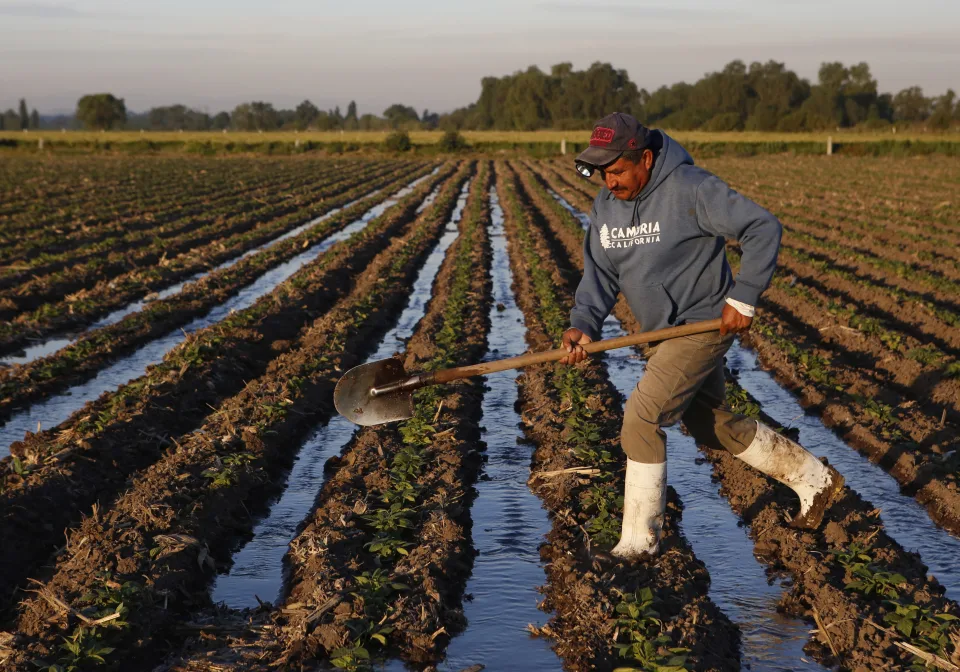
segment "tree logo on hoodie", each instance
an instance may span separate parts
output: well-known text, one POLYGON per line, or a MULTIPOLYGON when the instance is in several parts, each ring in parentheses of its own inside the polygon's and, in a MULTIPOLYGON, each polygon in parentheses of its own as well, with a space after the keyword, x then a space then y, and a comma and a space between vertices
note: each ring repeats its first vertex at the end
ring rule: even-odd
POLYGON ((605 222, 600 229, 600 241, 603 248, 607 250, 611 246, 608 226, 605 222))
POLYGON ((616 227, 610 230, 605 222, 600 229, 600 241, 603 249, 618 248, 624 248, 653 243, 659 243, 661 230, 659 222, 651 222, 649 223, 642 223, 638 226, 616 227))

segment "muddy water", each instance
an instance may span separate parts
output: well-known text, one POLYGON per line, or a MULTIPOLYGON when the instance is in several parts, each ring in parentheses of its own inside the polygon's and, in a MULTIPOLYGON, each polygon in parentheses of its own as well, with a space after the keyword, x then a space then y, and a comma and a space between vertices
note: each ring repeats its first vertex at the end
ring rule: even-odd
POLYGON ((185 339, 185 335, 219 322, 232 312, 247 308, 339 241, 344 240, 366 227, 368 223, 413 190, 428 175, 409 185, 390 198, 370 210, 361 218, 309 248, 295 257, 271 269, 226 301, 181 329, 177 329, 147 344, 103 370, 94 378, 34 405, 11 417, 9 421, 0 427, 0 457, 6 456, 13 441, 22 440, 26 431, 37 431, 38 425, 42 428, 51 428, 63 422, 87 403, 96 399, 100 394, 114 389, 144 374, 148 366, 161 362, 165 354, 185 339))
MULTIPOLYGON (((323 480, 323 465, 331 457, 340 453, 359 428, 340 416, 336 416, 327 423, 314 429, 304 443, 288 477, 286 488, 278 501, 271 506, 270 513, 255 526, 253 538, 234 555, 230 573, 219 576, 212 590, 212 599, 238 609, 257 606, 257 597, 266 601, 277 600, 282 589, 283 571, 282 560, 299 525, 311 510, 323 480)), ((394 327, 386 334, 375 353, 368 358, 367 362, 388 358, 404 349, 417 324, 425 313, 434 281, 447 250, 458 236, 457 225, 461 218, 469 188, 469 181, 463 188, 453 213, 440 240, 428 257, 413 286, 409 301, 394 327)))
MULTIPOLYGON (((550 527, 547 513, 526 484, 530 474, 531 447, 517 442, 523 436, 519 416, 514 409, 517 400, 516 371, 505 371, 485 377, 488 389, 483 398, 482 406, 487 462, 476 488, 478 495, 471 508, 473 544, 478 553, 465 592, 474 599, 464 603, 468 629, 451 641, 445 662, 438 669, 453 672, 479 663, 489 670, 559 670, 562 666, 546 640, 532 638, 525 627, 530 623, 542 625, 548 616, 536 608, 540 598, 536 588, 546 580, 538 549, 550 527)), ((491 188, 493 305, 490 314, 491 326, 485 360, 495 360, 522 354, 526 351, 524 318, 515 302, 502 213, 495 190, 491 188)), ((403 669, 395 663, 391 669, 403 669)))
POLYGON ((908 550, 919 552, 930 571, 947 590, 947 595, 954 600, 960 599, 960 540, 935 525, 922 506, 911 497, 903 495, 895 479, 842 441, 815 416, 806 414, 789 391, 783 389, 769 373, 761 369, 756 354, 735 344, 728 354, 728 367, 738 370, 739 383, 762 403, 763 410, 782 424, 800 428, 800 442, 818 456, 824 456, 844 475, 847 485, 880 510, 888 534, 908 550))
MULTIPOLYGON (((294 237, 333 216, 338 212, 355 204, 360 200, 379 193, 382 189, 376 189, 355 200, 311 220, 281 235, 224 262, 212 269, 198 272, 186 279, 141 299, 130 303, 112 312, 89 326, 85 331, 91 331, 117 323, 128 315, 141 311, 150 302, 167 298, 181 291, 186 284, 196 281, 213 272, 229 268, 249 256, 256 254, 281 241, 294 237)), ((37 359, 51 354, 74 343, 82 331, 69 334, 63 334, 37 343, 24 349, 22 353, 0 357, 0 367, 18 364, 27 364, 37 359)), ((424 178, 420 178, 410 186, 414 186, 424 178)))
MULTIPOLYGON (((742 631, 742 667, 755 671, 822 670, 821 666, 805 657, 802 648, 808 639, 809 626, 800 620, 788 618, 777 612, 777 605, 785 589, 776 581, 768 581, 764 567, 752 555, 753 544, 711 479, 712 468, 707 464, 698 464, 699 453, 694 440, 675 427, 667 429, 668 479, 684 503, 682 528, 696 555, 706 565, 711 577, 710 597, 742 631)), ((611 380, 626 398, 642 376, 645 361, 630 348, 606 352, 605 361, 611 380)), ((605 321, 602 337, 606 339, 627 335, 619 321, 611 315, 605 321)), ((572 206, 552 189, 549 193, 585 226, 589 226, 589 217, 572 206)))

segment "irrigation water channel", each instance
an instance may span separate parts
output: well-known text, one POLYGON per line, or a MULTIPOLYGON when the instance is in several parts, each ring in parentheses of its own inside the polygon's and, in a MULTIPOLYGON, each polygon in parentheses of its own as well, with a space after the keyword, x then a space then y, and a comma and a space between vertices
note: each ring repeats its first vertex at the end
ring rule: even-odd
MULTIPOLYGON (((231 312, 246 309, 332 246, 365 228, 368 224, 434 173, 430 173, 412 182, 385 201, 368 210, 361 218, 310 247, 295 257, 267 271, 227 300, 182 328, 175 329, 164 336, 154 340, 104 369, 94 378, 34 405, 16 414, 0 427, 0 458, 9 454, 9 447, 14 441, 21 440, 27 431, 37 431, 38 426, 49 428, 60 424, 85 405, 107 391, 112 390, 144 374, 148 366, 161 362, 165 354, 185 339, 187 334, 212 325, 227 317, 231 312)), ((439 191, 440 184, 433 191, 439 191)))
MULTIPOLYGON (((323 477, 323 465, 331 457, 340 453, 358 429, 356 425, 338 415, 313 430, 301 448, 287 480, 285 489, 278 501, 271 506, 269 514, 255 526, 253 538, 234 554, 230 573, 219 576, 212 590, 213 600, 238 609, 258 606, 257 598, 273 601, 280 596, 283 580, 283 558, 299 525, 312 508, 323 477)), ((432 286, 447 250, 458 236, 458 224, 462 216, 470 181, 464 186, 442 236, 427 258, 414 283, 408 303, 392 329, 386 334, 375 352, 366 361, 382 360, 403 351, 417 324, 424 315, 432 292, 432 286)))
POLYGON ((249 250, 222 263, 212 269, 201 271, 164 289, 132 302, 110 313, 81 331, 58 335, 23 349, 23 354, 12 354, 0 358, 0 367, 7 366, 29 364, 35 360, 53 353, 74 343, 80 335, 117 323, 129 315, 139 312, 150 303, 170 297, 180 292, 186 284, 196 281, 211 273, 232 267, 240 261, 284 240, 294 237, 359 202, 380 192, 384 188, 379 188, 365 194, 359 198, 331 210, 283 234, 249 250))
MULTIPOLYGON (((557 671, 562 666, 546 640, 531 637, 526 627, 530 623, 540 624, 546 615, 537 608, 539 596, 536 588, 545 582, 545 574, 540 562, 539 547, 550 527, 547 512, 527 485, 532 457, 528 444, 519 442, 523 435, 515 405, 517 401, 516 371, 504 371, 486 377, 482 408, 487 461, 482 475, 476 484, 477 496, 471 508, 473 545, 478 553, 465 591, 473 598, 465 604, 466 630, 450 642, 441 671, 455 672, 476 664, 485 665, 488 670, 557 671)), ((502 212, 495 189, 490 190, 493 299, 486 361, 523 354, 526 350, 524 317, 515 302, 502 212)), ((388 669, 399 670, 403 667, 395 663, 388 669)))
MULTIPOLYGON (((738 527, 736 519, 709 481, 710 466, 687 467, 698 455, 693 440, 676 431, 668 431, 668 454, 673 463, 676 456, 684 463, 683 471, 671 468, 669 479, 685 504, 683 527, 698 557, 706 564, 711 576, 711 597, 744 632, 743 661, 754 669, 785 669, 777 666, 787 662, 780 655, 795 656, 806 637, 806 626, 800 631, 795 630, 797 621, 788 621, 774 612, 780 589, 765 585, 758 562, 750 562, 752 544, 738 527), (795 639, 796 651, 784 650, 783 646, 770 647, 776 639, 785 644, 795 639)), ((881 515, 888 533, 908 550, 919 551, 930 571, 946 589, 947 597, 960 599, 960 566, 954 560, 960 556, 960 540, 937 526, 916 500, 902 493, 895 479, 845 443, 823 424, 820 418, 806 413, 791 393, 780 386, 769 373, 761 369, 756 354, 735 343, 726 356, 728 368, 737 371, 737 380, 752 396, 760 401, 765 412, 782 424, 799 428, 801 443, 817 455, 824 456, 844 475, 847 485, 882 511, 881 515)), ((590 218, 551 190, 550 194, 587 227, 590 218)), ((623 388, 616 379, 615 367, 611 367, 611 375, 622 391, 631 390, 643 369, 635 371, 633 383, 625 379, 623 388)), ((622 334, 607 321, 604 338, 622 334)), ((612 363, 622 351, 614 351, 607 355, 612 363)), ((788 669, 802 669, 793 664, 788 669)), ((811 663, 811 669, 821 669, 811 663)))

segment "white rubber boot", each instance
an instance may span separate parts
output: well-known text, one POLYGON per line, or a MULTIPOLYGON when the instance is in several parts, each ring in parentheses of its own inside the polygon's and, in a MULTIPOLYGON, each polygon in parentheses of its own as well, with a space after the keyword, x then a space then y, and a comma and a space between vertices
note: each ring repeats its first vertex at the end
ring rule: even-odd
POLYGON ((627 459, 622 529, 620 541, 610 554, 619 558, 630 559, 636 558, 643 553, 656 554, 663 524, 666 501, 667 469, 666 462, 659 464, 646 464, 627 459))
POLYGON ((823 464, 818 458, 798 444, 757 421, 757 431, 755 437, 746 450, 735 456, 751 466, 794 490, 800 499, 800 513, 791 521, 794 527, 813 529, 819 527, 824 514, 837 498, 844 485, 844 479, 836 470, 823 464))

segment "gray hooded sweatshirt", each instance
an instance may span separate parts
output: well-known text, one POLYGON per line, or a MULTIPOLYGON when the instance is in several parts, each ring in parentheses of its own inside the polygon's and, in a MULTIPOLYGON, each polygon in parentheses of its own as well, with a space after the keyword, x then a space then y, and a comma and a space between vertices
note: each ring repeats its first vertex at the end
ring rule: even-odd
POLYGON ((720 317, 726 297, 756 306, 761 293, 767 288, 775 267, 781 235, 781 224, 771 213, 727 186, 721 179, 696 166, 687 151, 661 131, 662 141, 650 179, 634 201, 617 200, 605 186, 595 200, 584 242, 584 270, 571 315, 571 324, 595 340, 599 338, 603 322, 612 309, 621 291, 643 332, 720 317), (725 255, 724 238, 739 240, 742 252, 740 271, 735 281, 725 255))

